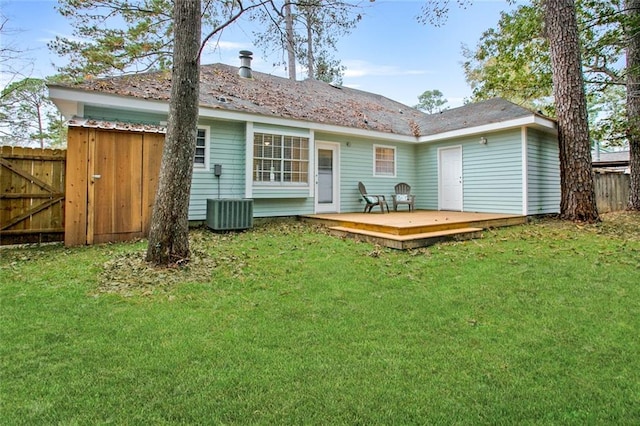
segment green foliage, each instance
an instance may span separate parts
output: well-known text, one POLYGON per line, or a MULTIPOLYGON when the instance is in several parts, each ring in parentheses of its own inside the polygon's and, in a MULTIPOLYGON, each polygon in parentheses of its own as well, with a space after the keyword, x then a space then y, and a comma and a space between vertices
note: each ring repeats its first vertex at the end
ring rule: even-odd
POLYGON ((474 100, 483 100, 495 97, 502 97, 525 106, 548 113, 552 113, 551 87, 552 89, 551 70, 547 41, 542 34, 542 15, 539 7, 525 5, 510 13, 503 12, 497 27, 485 31, 475 51, 465 48, 463 53, 467 60, 463 64, 466 77, 473 91, 474 100))
MULTIPOLYGON (((473 90, 474 101, 499 96, 551 116, 555 115, 552 98, 552 79, 548 45, 543 33, 542 10, 537 0, 530 5, 521 5, 510 13, 503 12, 497 27, 486 31, 475 49, 463 48, 465 75, 473 90)), ((625 18, 618 0, 601 1, 585 0, 576 2, 582 49, 583 68, 589 105, 592 138, 611 144, 619 144, 624 141, 625 116, 624 103, 625 92, 616 88, 623 85, 624 67, 622 57, 626 43, 622 32, 625 18)))
MULTIPOLYGON (((170 69, 173 50, 173 25, 172 16, 173 4, 172 0, 141 0, 133 2, 129 0, 59 0, 57 10, 62 16, 68 19, 74 30, 71 37, 58 36, 49 44, 49 48, 59 55, 68 58, 68 65, 59 68, 59 72, 72 79, 81 79, 133 72, 170 69)), ((238 12, 265 3, 256 0, 243 9, 241 3, 233 1, 214 1, 202 0, 203 19, 202 26, 204 35, 218 31, 225 25, 233 21, 238 12)))
POLYGON ((606 145, 611 146, 620 146, 626 144, 627 140, 626 135, 627 130, 626 109, 626 91, 624 86, 618 85, 606 85, 601 90, 591 92, 587 94, 587 101, 589 108, 590 129, 591 139, 594 141, 606 141, 606 145))
MULTIPOLYGON (((331 56, 340 38, 350 33, 362 17, 359 12, 359 4, 340 0, 321 1, 317 0, 304 0, 291 3, 294 27, 294 39, 292 44, 296 61, 308 69, 313 69, 313 74, 308 76, 326 82, 340 84, 344 70, 339 61, 331 56)), ((286 51, 289 45, 285 30, 285 14, 280 5, 275 11, 270 9, 263 9, 252 17, 265 29, 253 33, 256 44, 263 47, 264 51, 282 50, 286 51)))
POLYGON ((344 72, 346 70, 345 66, 341 65, 339 60, 331 59, 328 54, 322 53, 320 55, 316 55, 315 68, 314 66, 315 74, 315 79, 328 83, 338 85, 342 85, 344 72))
POLYGON ((483 239, 400 252, 328 236, 318 229, 291 222, 259 226, 247 232, 223 234, 192 231, 193 260, 185 269, 150 270, 141 261, 144 242, 67 249, 61 246, 3 249, 0 258, 0 414, 5 424, 601 424, 633 425, 640 419, 640 352, 637 278, 640 265, 640 216, 628 214, 605 218, 602 224, 580 227, 564 222, 548 221, 486 232, 483 239))
POLYGON ((66 127, 62 118, 53 103, 48 97, 48 92, 44 79, 26 78, 8 85, 0 94, 0 145, 51 147, 62 147, 66 145, 66 127))
MULTIPOLYGON (((58 36, 49 45, 50 49, 68 60, 68 64, 59 68, 61 73, 71 79, 82 79, 127 73, 170 69, 173 47, 173 26, 171 14, 173 4, 171 0, 142 0, 134 2, 127 0, 59 0, 57 8, 60 14, 69 20, 74 30, 71 37, 58 36)), ((302 65, 308 65, 308 58, 312 58, 316 76, 323 80, 340 81, 343 70, 339 63, 328 54, 335 46, 339 37, 347 34, 360 19, 360 15, 354 13, 356 6, 348 2, 333 0, 331 1, 300 1, 292 4, 296 12, 295 55, 302 65), (308 48, 307 26, 312 34, 312 52, 308 48)), ((264 0, 250 0, 245 2, 201 0, 203 12, 202 26, 204 39, 208 39, 207 35, 218 32, 244 14, 260 22, 264 29, 254 34, 256 43, 268 50, 286 47, 283 30, 284 17, 281 3, 264 0)))
POLYGON ((414 107, 430 114, 442 111, 442 106, 446 105, 448 101, 444 97, 443 93, 437 89, 435 90, 428 90, 424 92, 418 97, 419 103, 414 107))
POLYGON ((172 23, 171 18, 172 4, 170 0, 144 0, 137 2, 131 2, 127 0, 61 0, 56 7, 59 13, 69 20, 74 29, 72 37, 56 36, 55 40, 49 43, 49 48, 59 55, 67 58, 69 64, 58 69, 61 73, 75 79, 81 79, 104 76, 127 71, 139 71, 165 69, 170 65, 172 49, 172 23))

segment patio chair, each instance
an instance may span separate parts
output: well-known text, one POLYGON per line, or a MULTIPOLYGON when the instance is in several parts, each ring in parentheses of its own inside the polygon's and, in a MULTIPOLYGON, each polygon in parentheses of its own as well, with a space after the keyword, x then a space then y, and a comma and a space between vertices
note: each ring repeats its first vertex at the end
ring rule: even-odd
POLYGON ((361 194, 366 203, 364 210, 364 213, 371 212, 372 208, 376 206, 380 206, 382 213, 385 213, 384 209, 386 206, 387 212, 389 212, 389 208, 386 200, 384 195, 376 195, 368 194, 364 185, 362 182, 358 182, 358 187, 361 194))
POLYGON ((403 204, 407 204, 410 212, 414 211, 415 195, 411 195, 411 186, 405 183, 398 183, 395 187, 395 193, 396 194, 392 195, 394 211, 397 211, 398 205, 403 204))

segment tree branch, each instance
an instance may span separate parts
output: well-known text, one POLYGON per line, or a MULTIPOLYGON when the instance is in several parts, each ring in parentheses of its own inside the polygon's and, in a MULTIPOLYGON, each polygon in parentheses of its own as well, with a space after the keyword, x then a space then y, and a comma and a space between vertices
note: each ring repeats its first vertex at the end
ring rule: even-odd
POLYGON ((263 0, 257 3, 252 5, 245 8, 243 4, 242 0, 235 0, 239 6, 239 11, 228 18, 227 21, 220 25, 207 35, 203 40, 197 55, 197 58, 200 58, 203 50, 209 40, 218 33, 220 32, 233 23, 238 19, 246 12, 250 10, 255 9, 262 6, 267 4, 271 4, 275 8, 273 4, 272 0, 263 0))

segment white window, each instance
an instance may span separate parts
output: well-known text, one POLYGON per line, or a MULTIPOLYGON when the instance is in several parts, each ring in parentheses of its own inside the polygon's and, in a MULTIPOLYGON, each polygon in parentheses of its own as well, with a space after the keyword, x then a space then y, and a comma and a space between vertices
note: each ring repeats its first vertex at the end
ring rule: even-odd
POLYGON ((395 177, 396 173, 396 147, 374 145, 374 176, 395 177))
POLYGON ((209 170, 209 127, 199 126, 197 130, 196 137, 196 148, 194 156, 194 170, 209 170))
POLYGON ((253 181, 257 183, 273 183, 289 185, 307 185, 309 177, 309 138, 304 137, 259 133, 254 133, 253 166, 253 181))

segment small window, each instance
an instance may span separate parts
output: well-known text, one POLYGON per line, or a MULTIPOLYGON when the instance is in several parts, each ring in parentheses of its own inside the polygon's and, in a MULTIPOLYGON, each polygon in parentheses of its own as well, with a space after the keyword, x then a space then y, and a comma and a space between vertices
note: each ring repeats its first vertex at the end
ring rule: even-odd
POLYGON ((207 170, 209 161, 208 160, 208 146, 209 148, 208 127, 198 127, 196 135, 196 147, 194 157, 194 169, 199 170, 207 170))
POLYGON ((274 183, 290 185, 308 185, 309 165, 309 139, 304 137, 290 136, 273 134, 255 133, 254 138, 253 167, 253 181, 257 183, 274 183))
POLYGON ((374 146, 374 176, 396 177, 396 151, 395 147, 383 146, 374 146))

